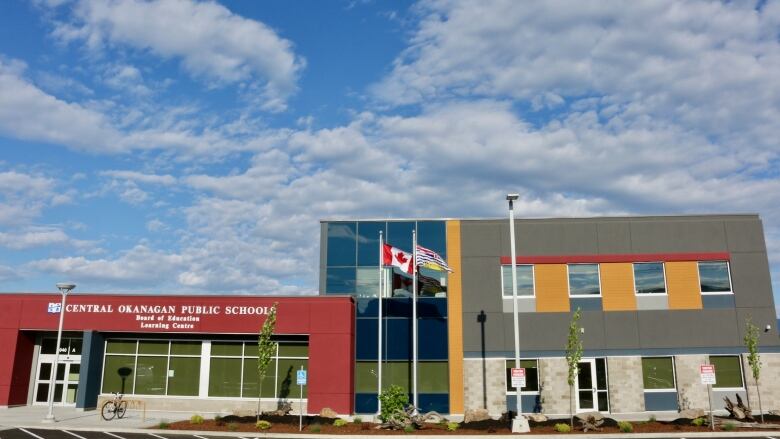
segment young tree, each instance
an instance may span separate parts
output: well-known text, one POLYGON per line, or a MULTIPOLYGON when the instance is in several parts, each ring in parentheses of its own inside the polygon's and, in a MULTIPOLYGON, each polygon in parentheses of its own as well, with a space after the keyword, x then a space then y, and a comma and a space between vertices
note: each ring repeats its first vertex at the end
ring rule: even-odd
POLYGON ((270 309, 267 317, 260 330, 258 338, 258 361, 257 365, 258 379, 258 403, 256 415, 256 420, 259 420, 261 409, 262 385, 267 373, 267 369, 272 359, 276 353, 277 344, 271 340, 271 338, 275 329, 276 319, 277 303, 275 302, 270 309))
POLYGON ((758 398, 759 410, 762 424, 764 421, 762 406, 761 401, 759 381, 760 372, 762 364, 761 363, 758 351, 759 329, 757 326, 753 325, 748 317, 746 324, 745 334, 743 340, 747 350, 747 359, 752 371, 752 375, 755 381, 758 398))
POLYGON ((567 379, 570 392, 570 425, 573 429, 573 415, 574 411, 573 400, 573 389, 578 373, 578 366, 583 354, 582 342, 580 338, 581 330, 578 323, 581 315, 581 311, 578 307, 570 321, 566 350, 566 358, 568 369, 568 375, 567 379))

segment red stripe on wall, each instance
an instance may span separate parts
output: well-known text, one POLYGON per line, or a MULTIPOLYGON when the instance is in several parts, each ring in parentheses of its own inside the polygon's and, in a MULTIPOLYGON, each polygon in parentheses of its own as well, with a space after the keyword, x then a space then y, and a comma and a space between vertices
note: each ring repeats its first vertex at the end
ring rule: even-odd
MULTIPOLYGON (((730 254, 727 252, 707 252, 705 253, 653 253, 631 254, 611 254, 589 255, 566 255, 544 256, 516 256, 516 263, 521 264, 549 264, 572 263, 606 263, 629 262, 664 262, 697 261, 730 260, 730 254)), ((501 256, 501 264, 511 264, 511 256, 501 256)))

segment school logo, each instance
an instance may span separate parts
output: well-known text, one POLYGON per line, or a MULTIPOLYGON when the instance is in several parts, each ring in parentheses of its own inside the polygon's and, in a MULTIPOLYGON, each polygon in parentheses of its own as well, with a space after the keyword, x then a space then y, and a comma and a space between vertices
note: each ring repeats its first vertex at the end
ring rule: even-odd
POLYGON ((62 308, 61 303, 50 302, 49 304, 48 302, 48 313, 60 313, 62 308))

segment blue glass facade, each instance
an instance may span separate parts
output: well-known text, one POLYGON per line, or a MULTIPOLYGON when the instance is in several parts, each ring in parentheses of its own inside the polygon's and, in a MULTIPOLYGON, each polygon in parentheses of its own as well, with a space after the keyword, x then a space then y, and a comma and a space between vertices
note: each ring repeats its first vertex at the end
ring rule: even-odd
MULTIPOLYGON (((356 297, 356 376, 355 409, 357 413, 373 413, 377 410, 376 377, 378 338, 379 232, 383 232, 385 242, 403 250, 412 252, 412 231, 416 230, 419 244, 436 252, 446 259, 446 226, 444 221, 340 221, 326 223, 326 236, 325 285, 320 286, 321 294, 349 294, 356 297)), ((447 374, 448 347, 446 294, 425 293, 420 293, 417 305, 418 329, 418 390, 419 408, 424 411, 433 410, 444 413, 449 412, 449 394, 447 374)), ((386 277, 393 285, 386 290, 387 297, 383 301, 383 386, 400 385, 411 392, 412 326, 412 299, 404 296, 409 288, 411 279, 397 272, 386 277)), ((421 274, 437 279, 446 287, 446 274, 422 269, 421 274)))

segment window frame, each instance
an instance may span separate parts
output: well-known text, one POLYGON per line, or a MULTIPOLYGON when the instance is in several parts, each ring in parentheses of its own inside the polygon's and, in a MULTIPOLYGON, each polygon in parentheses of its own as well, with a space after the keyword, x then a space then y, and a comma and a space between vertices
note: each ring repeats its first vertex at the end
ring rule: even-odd
MULTIPOLYGON (((539 373, 539 358, 520 358, 521 366, 523 361, 533 361, 536 363, 537 377, 537 390, 533 391, 524 390, 520 390, 520 395, 540 395, 541 391, 541 381, 539 373)), ((504 387, 506 395, 517 395, 518 391, 516 390, 509 390, 510 386, 510 382, 507 381, 506 366, 509 362, 514 362, 514 358, 504 358, 505 369, 504 378, 504 387)))
MULTIPOLYGON (((675 356, 657 355, 652 355, 650 356, 641 356, 640 361, 646 358, 670 358, 672 363, 672 367, 673 387, 669 388, 659 389, 650 389, 644 388, 644 382, 643 387, 644 392, 649 393, 662 393, 677 392, 678 390, 677 386, 676 367, 676 361, 675 356)), ((643 368, 643 381, 644 379, 644 365, 643 368)))
MULTIPOLYGON (((531 267, 531 285, 532 295, 522 295, 518 293, 518 299, 536 299, 536 287, 535 280, 536 282, 535 273, 535 264, 516 264, 516 267, 526 266, 531 267)), ((504 295, 504 281, 503 270, 505 266, 511 271, 511 264, 500 264, 501 293, 502 299, 513 299, 513 295, 504 295)))
POLYGON ((730 267, 730 260, 706 260, 704 261, 697 261, 697 278, 701 295, 733 295, 734 291, 730 267), (730 291, 715 292, 707 292, 701 291, 701 282, 700 263, 712 263, 717 262, 725 263, 726 265, 730 291))
POLYGON ((634 292, 635 296, 640 297, 649 297, 664 296, 668 296, 668 283, 666 271, 666 266, 665 262, 661 261, 642 261, 640 262, 632 262, 632 274, 633 278, 634 292), (661 264, 662 268, 663 277, 664 285, 664 293, 639 293, 637 286, 636 279, 636 273, 635 268, 637 264, 661 264))
POLYGON ((587 262, 587 263, 566 263, 568 298, 602 298, 603 294, 601 286, 600 263, 587 262), (598 284, 599 294, 577 294, 573 295, 571 291, 571 279, 570 266, 574 265, 595 265, 597 269, 596 273, 598 284))
MULTIPOLYGON (((738 354, 734 354, 730 355, 726 354, 720 355, 708 355, 707 360, 708 364, 712 364, 711 358, 716 357, 735 357, 739 365, 739 373, 742 384, 742 387, 715 387, 718 385, 716 384, 712 386, 712 391, 746 391, 746 378, 743 363, 742 355, 738 354)), ((717 377, 717 367, 716 369, 716 379, 717 377)))

